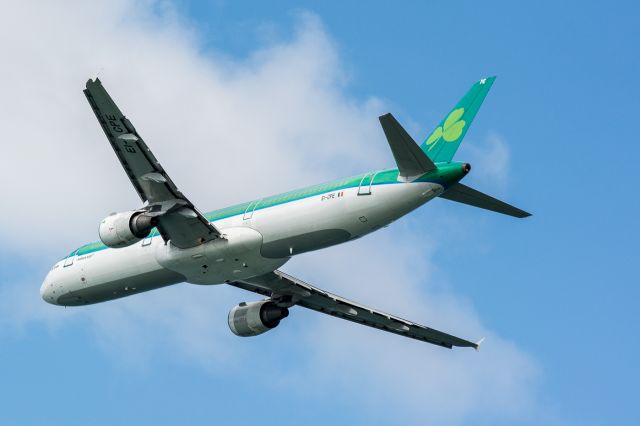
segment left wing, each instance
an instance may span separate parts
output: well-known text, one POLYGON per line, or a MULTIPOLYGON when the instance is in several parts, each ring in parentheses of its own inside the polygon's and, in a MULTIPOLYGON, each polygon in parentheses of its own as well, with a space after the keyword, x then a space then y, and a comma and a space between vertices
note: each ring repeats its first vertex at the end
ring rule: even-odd
POLYGON ((479 343, 471 342, 425 326, 383 312, 348 300, 310 285, 296 278, 277 270, 271 273, 248 280, 229 282, 230 285, 267 296, 280 306, 285 307, 297 305, 340 318, 403 336, 423 341, 448 348, 455 346, 462 347, 471 347, 478 349, 479 343))
POLYGON ((102 85, 98 78, 87 82, 84 92, 101 126, 130 180, 143 202, 148 203, 144 208, 148 215, 157 217, 157 227, 165 241, 170 241, 179 248, 188 248, 219 237, 220 233, 195 207, 178 189, 131 123, 122 113, 102 85))

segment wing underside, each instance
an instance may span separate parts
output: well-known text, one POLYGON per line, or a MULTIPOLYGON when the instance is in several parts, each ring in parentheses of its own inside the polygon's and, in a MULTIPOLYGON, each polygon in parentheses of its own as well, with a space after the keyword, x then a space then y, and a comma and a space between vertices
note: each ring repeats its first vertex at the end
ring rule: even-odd
POLYGON ((272 273, 249 280, 230 282, 230 285, 260 294, 268 297, 281 306, 290 306, 297 305, 350 321, 385 331, 447 348, 457 347, 469 347, 478 348, 478 343, 471 342, 448 334, 354 302, 312 286, 296 278, 277 270, 272 273))
POLYGON ((181 248, 191 247, 219 237, 220 233, 195 207, 178 189, 131 123, 122 113, 102 85, 99 79, 87 81, 84 93, 122 166, 142 201, 148 203, 144 209, 151 215, 157 215, 157 227, 164 239, 181 248))

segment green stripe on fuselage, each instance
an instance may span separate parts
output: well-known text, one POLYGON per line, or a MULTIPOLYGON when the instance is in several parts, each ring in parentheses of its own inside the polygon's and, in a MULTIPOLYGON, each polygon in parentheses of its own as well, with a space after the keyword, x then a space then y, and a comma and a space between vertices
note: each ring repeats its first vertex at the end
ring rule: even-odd
MULTIPOLYGON (((216 221, 239 215, 243 215, 250 205, 257 203, 254 211, 260 210, 330 192, 358 187, 363 180, 368 185, 369 176, 376 174, 371 185, 398 184, 398 169, 389 169, 376 172, 370 172, 346 178, 334 180, 329 182, 304 188, 235 205, 203 214, 210 221, 216 221)), ((414 182, 427 182, 438 183, 446 188, 459 180, 464 175, 460 172, 462 163, 439 163, 438 169, 422 176, 414 182)), ((81 256, 108 248, 101 242, 94 242, 81 247, 70 253, 67 257, 75 255, 81 256)), ((150 236, 154 237, 160 235, 155 227, 150 236)))

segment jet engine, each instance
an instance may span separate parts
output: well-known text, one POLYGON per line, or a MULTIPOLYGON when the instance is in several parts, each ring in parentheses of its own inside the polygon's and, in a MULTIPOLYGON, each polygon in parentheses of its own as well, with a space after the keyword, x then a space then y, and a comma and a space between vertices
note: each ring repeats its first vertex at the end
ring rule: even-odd
POLYGON ((273 301, 243 302, 236 306, 229 312, 228 319, 228 323, 230 328, 233 333, 239 336, 245 337, 258 335, 276 327, 280 322, 280 320, 288 316, 289 312, 286 307, 278 307, 273 301))
POLYGON ((100 223, 99 230, 99 235, 102 242, 107 246, 113 248, 122 248, 133 244, 148 236, 155 225, 155 218, 151 217, 140 211, 129 211, 127 212, 113 213, 107 217, 100 223))

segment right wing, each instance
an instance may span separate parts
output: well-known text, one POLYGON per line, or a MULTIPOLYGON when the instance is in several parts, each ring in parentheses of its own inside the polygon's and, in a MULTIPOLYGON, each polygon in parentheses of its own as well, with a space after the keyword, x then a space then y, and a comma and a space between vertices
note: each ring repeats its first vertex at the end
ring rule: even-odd
POLYGON ((145 208, 148 214, 157 216, 157 227, 165 241, 170 241, 179 248, 191 247, 219 237, 220 233, 195 207, 178 189, 145 143, 132 124, 122 113, 102 85, 99 79, 91 80, 87 82, 84 92, 101 126, 130 180, 143 202, 149 203, 145 208))
POLYGON ((297 305, 323 313, 364 325, 447 348, 458 347, 471 347, 478 349, 480 342, 476 343, 459 338, 423 325, 418 324, 351 301, 312 286, 298 279, 277 270, 262 276, 240 281, 230 282, 230 285, 267 296, 280 306, 286 307, 297 305))

